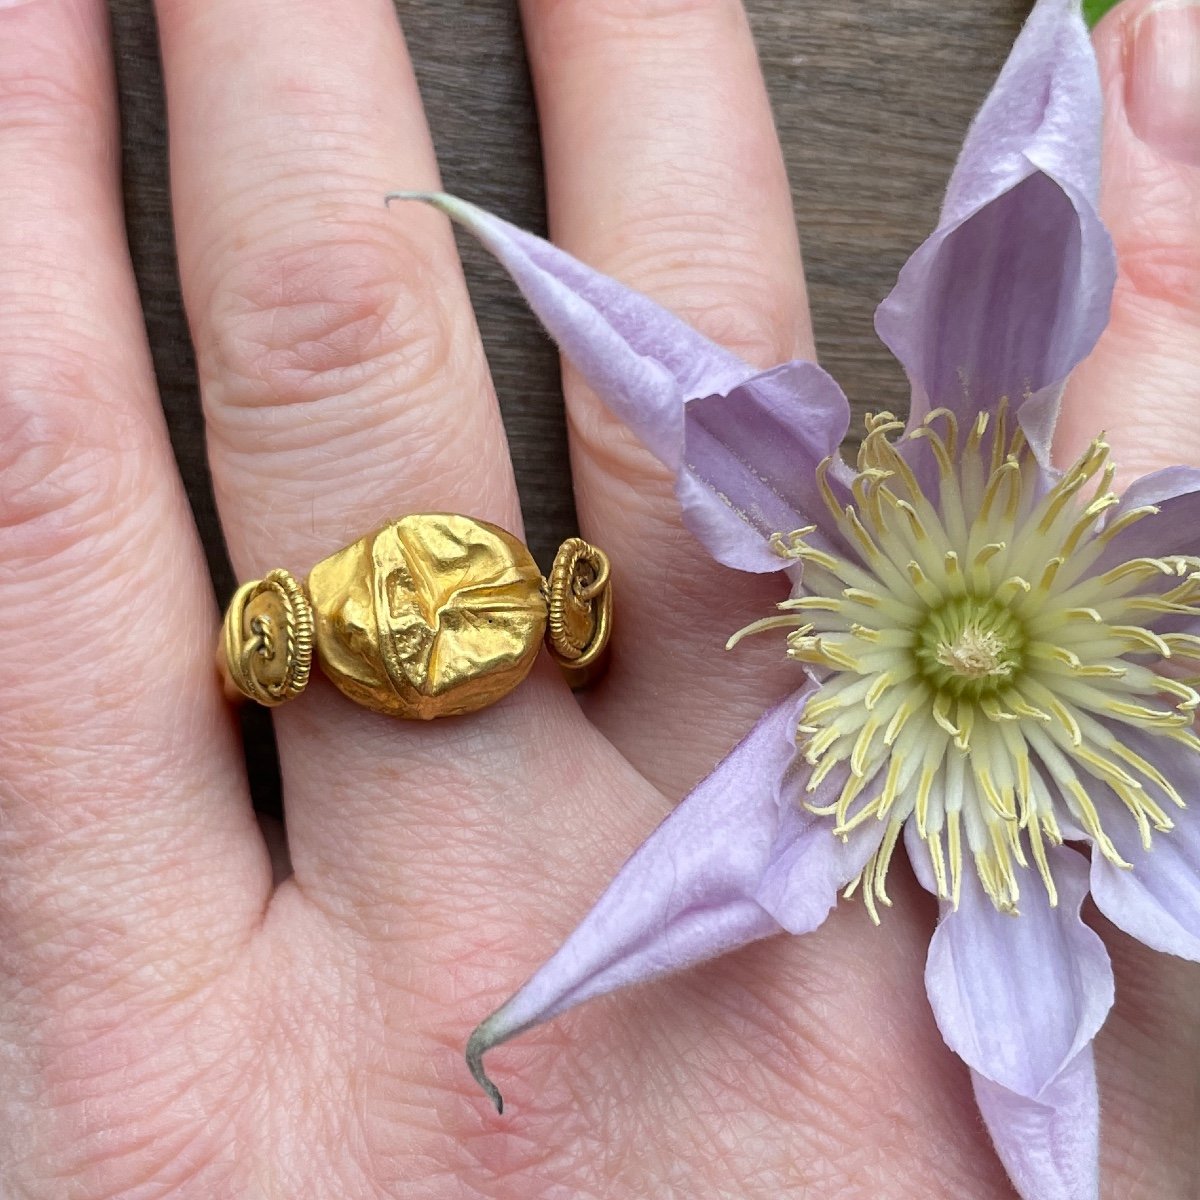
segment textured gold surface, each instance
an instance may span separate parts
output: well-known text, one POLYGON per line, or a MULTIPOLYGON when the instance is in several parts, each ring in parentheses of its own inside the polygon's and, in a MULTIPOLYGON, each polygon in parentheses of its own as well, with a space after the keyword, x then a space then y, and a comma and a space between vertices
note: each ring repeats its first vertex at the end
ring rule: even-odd
POLYGON ((228 690, 269 706, 281 704, 300 694, 307 684, 311 668, 313 648, 313 615, 308 601, 299 583, 286 570, 275 570, 262 580, 246 584, 237 591, 226 615, 219 658, 228 690))
POLYGON ((572 538, 562 543, 556 556, 547 586, 549 611, 547 641, 550 650, 572 687, 582 687, 593 681, 604 667, 604 657, 611 631, 612 611, 612 595, 609 560, 602 551, 580 538, 572 538))
POLYGON ((489 705, 515 687, 531 669, 548 622, 540 572, 525 546, 505 531, 486 522, 451 514, 416 514, 399 519, 322 561, 309 574, 308 589, 315 615, 317 649, 324 672, 351 700, 391 716, 429 718, 466 713, 489 705))

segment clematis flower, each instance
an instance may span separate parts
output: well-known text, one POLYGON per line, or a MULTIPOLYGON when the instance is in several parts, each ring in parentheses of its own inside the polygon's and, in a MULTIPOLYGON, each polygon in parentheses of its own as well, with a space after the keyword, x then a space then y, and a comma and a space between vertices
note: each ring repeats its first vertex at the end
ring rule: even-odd
POLYGON ((1163 952, 1200 960, 1200 812, 1183 804, 1200 789, 1200 742, 1192 728, 1200 696, 1186 681, 1200 655, 1200 472, 1178 467, 1142 478, 1118 498, 1107 445, 1099 438, 1065 471, 1050 464, 1049 450, 1062 384, 1105 328, 1115 273, 1113 248, 1097 214, 1101 102, 1091 44, 1074 0, 1039 0, 966 140, 934 234, 913 255, 875 317, 877 332, 905 367, 913 389, 907 425, 886 413, 871 416, 853 466, 839 455, 850 414, 841 389, 814 362, 796 361, 758 373, 651 302, 529 234, 453 197, 424 196, 477 236, 509 271, 560 347, 603 400, 675 474, 685 524, 716 560, 744 571, 786 573, 791 597, 742 633, 774 637, 797 666, 797 694, 773 708, 635 853, 559 951, 470 1038, 467 1061, 499 1108, 501 1096, 482 1071, 484 1052, 583 1001, 777 933, 805 934, 821 924, 842 893, 860 895, 874 919, 887 904, 888 865, 901 848, 941 907, 925 970, 929 999, 946 1044, 968 1064, 980 1110, 1014 1185, 1028 1199, 1081 1200, 1098 1195, 1098 1102, 1092 1043, 1113 1001, 1112 971, 1102 941, 1079 917, 1086 893, 1116 926, 1163 952))

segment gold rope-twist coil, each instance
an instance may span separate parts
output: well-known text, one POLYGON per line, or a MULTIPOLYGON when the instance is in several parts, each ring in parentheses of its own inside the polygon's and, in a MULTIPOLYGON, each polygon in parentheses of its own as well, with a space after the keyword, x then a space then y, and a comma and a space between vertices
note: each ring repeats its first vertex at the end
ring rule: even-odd
POLYGON ((580 538, 570 538, 561 545, 554 561, 546 587, 549 610, 547 636, 547 645, 573 685, 580 686, 589 680, 589 674, 603 659, 611 633, 612 597, 609 560, 604 552, 580 538))
POLYGON ((276 706, 298 696, 307 685, 311 671, 314 643, 314 625, 312 609, 301 585, 288 571, 279 569, 238 589, 226 614, 223 630, 223 663, 228 681, 237 692, 268 706, 276 706))

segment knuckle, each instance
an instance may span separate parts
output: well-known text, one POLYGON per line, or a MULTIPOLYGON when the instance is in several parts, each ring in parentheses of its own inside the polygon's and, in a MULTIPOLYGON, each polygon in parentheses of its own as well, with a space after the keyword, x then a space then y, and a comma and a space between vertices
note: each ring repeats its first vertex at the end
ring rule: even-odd
POLYGON ((1200 322, 1200 194, 1200 182, 1175 170, 1156 167, 1143 171, 1138 178, 1136 213, 1125 218, 1118 226, 1118 294, 1174 307, 1184 316, 1200 322))
POLYGON ((1168 306, 1178 312, 1180 318, 1200 326, 1200 244, 1166 245, 1156 241, 1123 246, 1120 255, 1116 296, 1118 301, 1139 301, 1168 306))
MULTIPOLYGON (((64 57, 59 46, 44 30, 21 29, 33 25, 19 9, 7 14, 19 18, 12 29, 5 28, 10 22, 0 20, 0 137, 15 134, 44 134, 78 140, 79 131, 94 128, 99 117, 98 105, 90 87, 94 82, 89 73, 70 69, 70 57, 64 57)), ((56 6, 44 6, 43 16, 53 16, 48 10, 56 6)))
POLYGON ((694 299, 688 297, 678 308, 683 319, 755 367, 769 367, 795 357, 798 338, 794 310, 782 302, 765 281, 745 277, 737 281, 730 278, 709 289, 706 296, 697 286, 694 299))
POLYGON ((97 396, 96 367, 79 354, 69 354, 53 346, 22 347, 0 346, 0 560, 10 567, 26 562, 42 563, 114 527, 136 484, 137 474, 126 466, 145 437, 135 421, 122 414, 122 408, 97 396))
POLYGON ((805 307, 799 279, 778 270, 750 229, 742 229, 730 222, 727 214, 698 212, 687 214, 659 212, 625 221, 623 242, 629 247, 612 266, 612 272, 658 300, 686 322, 756 366, 769 366, 795 356, 799 340, 799 318, 805 307))
MULTIPOLYGON (((426 248, 380 221, 361 217, 357 226, 342 225, 335 235, 309 235, 239 256, 216 281, 202 332, 201 371, 211 418, 221 432, 237 435, 250 422, 256 435, 264 423, 255 412, 332 401, 335 412, 346 397, 385 378, 389 391, 403 395, 427 392, 452 369, 460 350, 450 313, 439 298, 438 266, 426 248)), ((295 427, 309 423, 316 414, 308 411, 303 419, 283 423, 295 427)))
POLYGON ((623 66, 631 53, 637 61, 655 61, 676 64, 676 76, 680 61, 715 52, 730 37, 744 34, 745 16, 740 0, 529 0, 535 10, 528 24, 534 29, 543 54, 551 52, 560 63, 577 63, 593 67, 613 61, 623 66))
MULTIPOLYGON (((622 510, 637 514, 640 519, 656 519, 667 513, 671 522, 678 520, 678 509, 674 497, 675 475, 649 451, 623 422, 600 403, 573 404, 569 411, 569 429, 573 446, 582 453, 582 461, 595 466, 601 475, 596 487, 605 489, 612 503, 622 510)), ((575 487, 590 488, 590 476, 575 479, 575 487)))

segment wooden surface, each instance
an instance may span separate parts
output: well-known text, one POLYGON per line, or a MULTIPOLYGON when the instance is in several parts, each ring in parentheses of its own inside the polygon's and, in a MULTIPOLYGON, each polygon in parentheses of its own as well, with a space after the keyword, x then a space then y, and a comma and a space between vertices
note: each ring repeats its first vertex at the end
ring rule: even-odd
MULTIPOLYGON (((1022 0, 748 0, 789 169, 806 259, 820 358, 846 389, 858 410, 906 405, 903 375, 873 336, 872 315, 906 257, 935 223, 939 199, 963 134, 1031 5, 1022 0)), ((535 231, 545 229, 536 120, 513 0, 397 0, 449 188, 535 231)), ((128 224, 166 412, 222 602, 233 587, 211 498, 191 354, 178 292, 171 241, 162 89, 150 0, 111 0, 123 116, 128 224)), ((505 417, 532 550, 545 567, 557 542, 573 531, 573 511, 555 354, 507 280, 474 245, 463 244, 464 258, 505 417)), ((269 729, 262 713, 250 715, 251 775, 261 782, 269 775, 269 729)))

